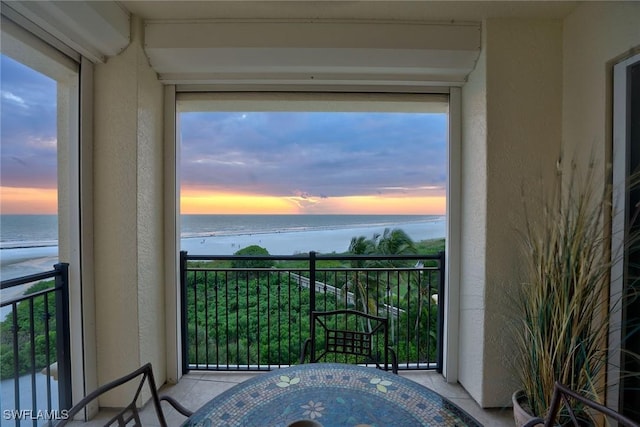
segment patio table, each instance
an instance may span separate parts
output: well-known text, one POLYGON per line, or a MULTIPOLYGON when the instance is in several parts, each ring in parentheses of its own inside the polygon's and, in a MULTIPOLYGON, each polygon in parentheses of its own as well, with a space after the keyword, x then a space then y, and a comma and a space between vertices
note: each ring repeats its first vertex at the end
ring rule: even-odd
POLYGON ((184 423, 183 427, 208 426, 249 426, 264 427, 287 426, 298 420, 313 420, 325 427, 336 426, 456 426, 483 427, 477 421, 457 406, 435 392, 407 378, 374 368, 354 365, 331 363, 310 363, 275 370, 256 376, 233 387, 214 398, 197 411, 184 423))

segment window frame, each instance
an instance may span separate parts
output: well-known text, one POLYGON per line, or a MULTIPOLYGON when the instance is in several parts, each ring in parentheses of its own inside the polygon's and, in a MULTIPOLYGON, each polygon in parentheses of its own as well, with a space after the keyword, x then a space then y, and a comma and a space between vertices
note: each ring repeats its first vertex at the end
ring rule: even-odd
POLYGON ((165 156, 165 186, 166 190, 165 207, 165 234, 166 238, 165 255, 167 277, 176 279, 167 281, 166 297, 167 321, 167 380, 176 383, 182 375, 181 335, 179 293, 180 209, 180 162, 178 145, 179 115, 178 103, 188 99, 209 102, 214 96, 223 101, 257 99, 273 102, 279 95, 291 99, 333 98, 348 97, 355 99, 373 99, 377 97, 390 99, 395 96, 398 100, 422 97, 448 95, 449 143, 447 149, 446 215, 447 219, 446 239, 445 311, 443 346, 443 374, 447 382, 454 383, 458 380, 458 337, 460 259, 461 165, 461 89, 457 87, 435 87, 419 93, 407 93, 400 89, 383 92, 363 92, 349 91, 347 87, 337 92, 318 91, 318 88, 282 94, 284 92, 215 92, 210 86, 187 86, 165 85, 165 138, 164 142, 165 156))
POLYGON ((614 302, 615 306, 610 307, 612 310, 610 322, 609 341, 607 377, 611 379, 607 388, 607 407, 618 408, 623 404, 622 399, 621 387, 624 380, 621 370, 623 365, 623 308, 619 303, 622 299, 625 292, 626 271, 628 264, 625 243, 629 237, 627 224, 629 220, 630 206, 629 193, 628 189, 631 158, 630 146, 631 140, 631 110, 629 97, 631 84, 628 74, 631 67, 640 65, 640 52, 614 64, 612 69, 612 175, 613 193, 611 223, 611 253, 613 257, 610 281, 609 300, 614 302))
POLYGON ((93 319, 94 309, 90 263, 82 264, 92 246, 91 233, 84 233, 83 230, 90 230, 90 217, 92 183, 90 179, 91 160, 90 152, 92 133, 92 85, 93 65, 83 57, 3 3, 2 12, 3 53, 17 61, 56 81, 57 94, 57 170, 58 260, 69 264, 69 295, 71 347, 71 401, 79 400, 91 388, 97 385, 95 345, 91 347, 89 343, 95 339, 94 334, 85 332, 85 324, 95 324, 93 319))

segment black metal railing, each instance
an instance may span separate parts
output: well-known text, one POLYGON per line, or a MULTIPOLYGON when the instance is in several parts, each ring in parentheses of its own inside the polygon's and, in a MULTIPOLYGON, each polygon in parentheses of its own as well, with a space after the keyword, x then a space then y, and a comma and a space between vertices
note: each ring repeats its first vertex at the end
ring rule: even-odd
POLYGON ((15 420, 16 425, 21 425, 21 421, 35 426, 71 407, 71 382, 70 357, 68 264, 59 263, 51 271, 8 280, 2 281, 0 287, 5 295, 9 289, 20 289, 17 296, 5 299, 4 295, 0 305, 3 314, 0 325, 0 371, 4 388, 12 381, 13 393, 3 397, 2 408, 2 420, 15 420))
POLYGON ((181 251, 181 298, 183 370, 268 370, 297 363, 304 340, 309 336, 311 311, 343 308, 352 308, 389 319, 391 344, 397 353, 400 369, 441 369, 443 313, 440 302, 444 293, 444 253, 433 255, 321 255, 314 253, 286 256, 216 256, 190 255, 181 251))

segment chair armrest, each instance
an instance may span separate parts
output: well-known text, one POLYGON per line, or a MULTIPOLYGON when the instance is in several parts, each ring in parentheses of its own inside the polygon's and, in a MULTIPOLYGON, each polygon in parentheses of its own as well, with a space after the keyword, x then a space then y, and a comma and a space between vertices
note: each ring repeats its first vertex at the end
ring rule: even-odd
POLYGON ((169 396, 160 396, 159 399, 162 400, 166 401, 175 409, 179 412, 186 417, 191 417, 189 416, 193 415, 193 411, 190 410, 186 408, 176 400, 173 398, 169 396))
POLYGON ((311 339, 309 338, 307 338, 304 342, 301 353, 299 361, 299 364, 303 364, 307 354, 309 347, 311 343, 311 339))

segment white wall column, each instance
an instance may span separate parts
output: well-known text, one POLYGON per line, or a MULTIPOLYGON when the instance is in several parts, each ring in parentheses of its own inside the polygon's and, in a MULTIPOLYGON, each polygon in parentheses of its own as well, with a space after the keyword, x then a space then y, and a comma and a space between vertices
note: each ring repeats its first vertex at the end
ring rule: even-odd
MULTIPOLYGON (((143 49, 143 23, 135 17, 132 21, 132 42, 124 52, 95 67, 95 99, 94 192, 94 250, 96 314, 96 334, 98 381, 101 384, 132 370, 147 362, 152 362, 159 384, 164 383, 166 369, 164 243, 163 200, 163 89, 149 65, 143 49)), ((102 402, 103 406, 118 405, 113 396, 114 401, 102 402)))
POLYGON ((562 20, 491 19, 484 22, 483 51, 476 68, 463 90, 462 244, 460 339, 460 364, 459 381, 482 407, 500 407, 509 405, 511 394, 518 386, 513 373, 513 355, 509 350, 512 346, 509 333, 511 288, 518 283, 518 231, 524 224, 523 192, 538 192, 540 184, 552 180, 561 143, 562 73, 562 20))

